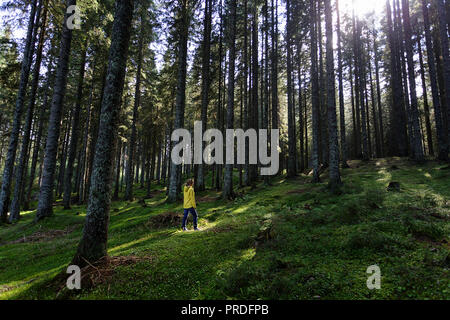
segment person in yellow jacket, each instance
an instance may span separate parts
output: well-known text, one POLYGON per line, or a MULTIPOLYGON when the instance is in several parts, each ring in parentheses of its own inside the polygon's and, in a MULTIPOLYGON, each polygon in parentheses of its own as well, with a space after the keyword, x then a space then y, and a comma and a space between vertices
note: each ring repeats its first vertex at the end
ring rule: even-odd
POLYGON ((197 224, 198 216, 196 211, 195 192, 193 186, 193 179, 188 179, 184 188, 184 214, 182 222, 182 227, 183 231, 187 231, 186 225, 187 217, 188 219, 188 214, 191 213, 193 217, 193 220, 194 230, 199 230, 197 226, 197 224))

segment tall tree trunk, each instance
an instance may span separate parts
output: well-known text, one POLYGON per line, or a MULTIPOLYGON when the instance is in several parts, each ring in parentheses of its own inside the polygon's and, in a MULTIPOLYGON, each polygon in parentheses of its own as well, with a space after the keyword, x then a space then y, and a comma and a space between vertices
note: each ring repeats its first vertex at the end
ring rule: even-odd
MULTIPOLYGON (((72 34, 72 30, 67 27, 67 20, 70 15, 66 13, 64 18, 59 58, 56 75, 55 87, 52 100, 47 138, 45 152, 43 171, 38 207, 36 213, 35 221, 38 221, 53 214, 53 198, 54 178, 56 166, 56 160, 57 148, 60 130, 60 126, 63 104, 66 88, 68 70, 71 47, 72 34)), ((76 0, 67 0, 67 7, 76 4, 76 0)))
POLYGON ((102 101, 102 108, 100 118, 99 134, 96 147, 91 185, 85 223, 82 236, 77 251, 71 263, 83 267, 88 263, 94 262, 107 255, 107 241, 111 195, 111 183, 114 158, 114 151, 117 138, 117 126, 122 94, 123 90, 130 35, 133 11, 133 0, 116 1, 116 11, 113 25, 106 84, 102 101))
POLYGON ((39 117, 39 121, 34 148, 32 161, 30 175, 28 183, 28 188, 26 198, 24 204, 24 209, 27 210, 29 209, 30 201, 31 201, 32 191, 36 173, 36 169, 40 152, 41 154, 41 143, 44 126, 44 122, 47 114, 48 107, 48 103, 49 89, 52 83, 53 75, 53 56, 50 56, 50 60, 47 66, 46 82, 45 84, 43 101, 40 107, 39 117))
POLYGON ((430 115, 427 90, 425 78, 425 72, 423 58, 421 42, 421 32, 417 32, 417 39, 418 49, 420 68, 420 72, 422 84, 423 99, 424 109, 425 122, 427 141, 428 151, 429 155, 433 155, 434 153, 432 134, 430 115))
MULTIPOLYGON (((258 121, 259 117, 258 106, 259 101, 258 96, 258 75, 259 71, 258 54, 258 10, 257 3, 253 2, 252 15, 252 58, 252 90, 251 113, 251 123, 250 127, 258 131, 258 121)), ((254 186, 257 179, 257 164, 250 164, 250 181, 252 186, 254 186)))
MULTIPOLYGON (((201 101, 201 110, 202 132, 206 132, 207 119, 207 115, 209 99, 209 94, 210 82, 209 78, 210 68, 210 40, 211 30, 212 0, 205 0, 204 23, 203 45, 202 68, 202 78, 201 101)), ((205 191, 205 186, 204 169, 203 160, 202 163, 197 165, 197 178, 195 181, 197 191, 205 191)), ((202 141, 202 151, 205 144, 202 141)))
POLYGON ((326 33, 326 59, 327 81, 327 98, 328 120, 329 151, 329 186, 332 192, 336 192, 341 183, 339 168, 339 148, 338 139, 337 120, 336 111, 335 88, 334 56, 333 53, 333 41, 332 12, 330 0, 325 0, 325 11, 326 33))
POLYGON ((353 133, 352 131, 353 142, 353 146, 352 153, 354 158, 358 157, 357 150, 358 141, 357 136, 358 132, 357 131, 356 117, 355 100, 355 96, 354 92, 355 92, 353 84, 353 78, 352 65, 351 61, 354 59, 349 59, 349 75, 350 87, 351 97, 352 115, 353 133))
MULTIPOLYGON (((131 201, 133 200, 133 170, 136 139, 137 132, 136 125, 138 114, 138 109, 140 105, 140 98, 141 94, 140 91, 141 79, 142 57, 143 45, 144 37, 143 24, 143 20, 141 16, 140 38, 139 36, 138 55, 136 81, 132 124, 130 140, 128 152, 128 159, 126 169, 126 187, 124 200, 131 201)), ((136 168, 136 173, 138 170, 136 168)))
POLYGON ((298 53, 298 83, 299 89, 298 93, 299 117, 299 129, 300 149, 299 170, 301 174, 305 169, 305 160, 304 156, 305 152, 304 143, 304 134, 305 128, 304 121, 305 123, 304 116, 304 110, 307 106, 303 107, 302 78, 301 72, 302 58, 301 60, 302 43, 299 38, 297 47, 298 53))
POLYGON ((70 145, 69 150, 69 154, 67 166, 65 173, 64 190, 63 203, 64 209, 70 209, 71 201, 72 185, 73 169, 78 145, 80 126, 80 117, 82 100, 83 94, 84 76, 85 72, 86 58, 88 48, 88 44, 87 39, 84 44, 80 65, 78 82, 77 95, 75 107, 72 122, 72 132, 70 145))
POLYGON ((377 118, 376 107, 375 95, 373 83, 372 70, 371 59, 370 54, 368 58, 369 60, 369 82, 371 99, 372 113, 373 124, 375 139, 375 143, 376 157, 381 157, 381 147, 379 135, 379 130, 377 118))
MULTIPOLYGON (((217 112, 216 110, 217 116, 217 128, 222 129, 222 119, 223 115, 222 108, 222 69, 223 49, 222 51, 223 43, 223 25, 222 4, 222 0, 220 0, 219 3, 220 28, 219 39, 219 72, 218 97, 217 112)), ((221 190, 222 170, 222 164, 215 164, 216 170, 215 175, 216 173, 215 184, 216 190, 221 190)), ((245 1, 245 6, 247 3, 245 1)), ((245 34, 246 36, 246 31, 245 34)))
POLYGON ((324 88, 324 90, 319 90, 319 108, 320 112, 319 123, 319 158, 324 168, 328 167, 329 163, 329 143, 327 123, 328 114, 326 96, 326 78, 324 74, 324 67, 323 65, 324 61, 323 46, 322 41, 323 37, 322 30, 322 5, 323 1, 317 1, 317 13, 318 11, 317 18, 318 41, 319 57, 319 82, 320 88, 324 88))
POLYGON ((20 131, 23 108, 29 77, 34 46, 33 39, 33 32, 35 21, 37 2, 37 0, 31 2, 31 7, 23 58, 21 68, 19 87, 16 100, 13 119, 11 134, 10 134, 8 150, 2 176, 2 184, 0 194, 0 222, 6 222, 10 198, 13 171, 18 143, 20 131))
MULTIPOLYGON (((183 127, 184 121, 185 98, 186 92, 187 55, 187 47, 189 23, 189 15, 188 0, 180 0, 181 10, 181 16, 179 36, 179 49, 178 64, 177 85, 176 94, 175 111, 174 128, 175 130, 183 127)), ((181 179, 180 172, 181 166, 170 161, 171 168, 168 195, 168 202, 175 202, 177 199, 181 179)))
POLYGON ((337 17, 336 26, 338 53, 338 68, 339 102, 340 124, 340 138, 341 160, 343 168, 348 168, 347 160, 348 156, 347 145, 346 141, 345 118, 344 99, 342 62, 341 43, 340 19, 339 4, 339 0, 336 0, 336 13, 337 17))
POLYGON ((406 144, 407 140, 406 135, 406 129, 404 119, 404 104, 402 83, 401 76, 401 70, 399 58, 397 38, 394 34, 395 32, 395 27, 393 26, 391 6, 389 0, 386 1, 388 33, 387 33, 390 50, 390 71, 391 77, 390 82, 392 90, 392 99, 391 126, 389 134, 393 139, 393 143, 390 146, 390 155, 406 156, 407 154, 406 144))
MULTIPOLYGON (((368 146, 368 141, 366 115, 365 94, 365 65, 363 57, 363 49, 362 45, 361 40, 358 39, 357 46, 358 72, 359 72, 358 79, 359 77, 359 91, 361 117, 362 153, 362 160, 369 160, 370 156, 368 146)), ((356 24, 356 28, 359 39, 361 38, 361 29, 362 27, 360 22, 357 18, 356 24)))
POLYGON ((360 73, 359 73, 358 50, 359 45, 358 42, 358 38, 359 34, 358 33, 355 14, 353 10, 352 19, 353 51, 354 59, 354 70, 353 74, 355 78, 354 84, 355 91, 354 89, 355 95, 355 109, 356 127, 354 127, 355 141, 355 154, 357 158, 362 158, 361 143, 361 129, 360 108, 361 110, 360 101, 360 90, 359 79, 360 73))
POLYGON ((310 19, 311 47, 310 51, 311 57, 311 85, 312 107, 312 156, 313 178, 313 182, 320 182, 319 171, 319 154, 318 156, 319 148, 319 85, 318 81, 317 58, 317 42, 316 23, 318 23, 317 18, 317 13, 315 4, 316 0, 310 0, 310 19))
MULTIPOLYGON (((244 2, 244 46, 243 51, 244 69, 243 74, 244 72, 244 80, 243 89, 244 93, 243 104, 243 110, 244 114, 243 119, 244 124, 243 129, 246 130, 249 128, 249 116, 248 93, 248 71, 249 67, 248 60, 248 1, 246 0, 244 2)), ((250 170, 249 163, 248 146, 245 149, 245 156, 244 173, 243 182, 246 186, 250 184, 250 170)))
POLYGON ((287 176, 291 178, 296 175, 296 142, 294 130, 295 116, 294 112, 294 108, 292 100, 293 95, 292 80, 292 70, 291 47, 291 28, 292 30, 291 21, 290 4, 290 0, 287 0, 286 5, 286 13, 287 17, 286 30, 286 40, 287 62, 287 101, 288 123, 288 161, 287 176))
POLYGON ((443 74, 446 96, 446 101, 447 105, 442 107, 447 110, 447 134, 448 140, 450 143, 450 66, 449 45, 448 34, 446 26, 450 19, 448 16, 449 11, 448 7, 450 6, 448 0, 444 4, 444 0, 437 0, 438 13, 439 23, 439 31, 441 43, 441 52, 443 63, 443 74))
POLYGON ((408 66, 409 86, 410 88, 411 104, 410 108, 411 110, 413 136, 414 158, 417 161, 424 161, 424 157, 422 143, 422 137, 420 129, 417 96, 416 92, 415 73, 413 57, 413 48, 411 38, 412 34, 411 30, 409 10, 409 4, 408 0, 402 0, 403 17, 404 29, 405 43, 408 66))
MULTIPOLYGON (((234 77, 236 53, 236 0, 230 0, 230 14, 229 18, 228 43, 230 47, 230 51, 228 55, 229 62, 228 73, 228 83, 227 92, 228 96, 227 105, 227 129, 234 129, 234 77)), ((227 156, 227 164, 225 166, 225 176, 223 184, 223 190, 222 197, 225 199, 234 199, 233 182, 233 164, 228 163, 230 160, 234 161, 234 157, 229 160, 227 156)))
MULTIPOLYGON (((20 207, 22 200, 22 189, 25 184, 25 175, 27 168, 29 142, 30 142, 31 129, 34 114, 34 110, 36 99, 36 95, 39 83, 39 79, 43 48, 45 39, 47 13, 47 4, 46 2, 40 23, 35 24, 35 34, 40 27, 39 41, 36 53, 36 57, 33 70, 33 77, 30 96, 29 97, 29 103, 25 121, 24 132, 18 166, 16 168, 16 178, 13 199, 11 205, 9 220, 10 223, 17 221, 20 216, 20 207)), ((39 5, 36 16, 36 22, 40 19, 40 14, 43 5, 42 1, 39 5)))
POLYGON ((115 182, 113 198, 111 199, 115 200, 118 200, 119 198, 120 175, 121 164, 122 146, 122 142, 120 138, 119 137, 118 142, 116 158, 116 163, 117 161, 116 167, 115 182))
POLYGON ((434 57, 434 51, 430 29, 430 25, 427 4, 427 0, 422 0, 422 9, 424 20, 424 24, 426 45, 428 62, 429 74, 430 81, 432 93, 432 97, 434 112, 435 124, 437 136, 438 148, 438 159, 448 161, 448 147, 447 140, 445 134, 443 130, 442 115, 441 106, 439 96, 439 91, 437 79, 436 67, 434 57))
MULTIPOLYGON (((272 117, 272 129, 279 129, 278 110, 278 9, 275 14, 274 9, 274 0, 272 0, 272 12, 271 19, 272 17, 271 26, 272 27, 271 34, 272 41, 271 60, 271 76, 272 102, 272 111, 271 109, 272 117)), ((275 1, 276 9, 278 6, 278 0, 275 1)))
POLYGON ((413 141, 413 118, 411 110, 409 91, 408 80, 408 76, 405 55, 405 35, 402 29, 402 22, 400 5, 399 0, 393 0, 394 8, 393 6, 394 18, 394 33, 397 39, 399 60, 400 78, 400 88, 402 88, 401 93, 404 105, 405 106, 401 115, 405 120, 407 131, 406 138, 406 142, 405 146, 409 146, 409 151, 412 156, 414 152, 413 141))
POLYGON ((383 119, 382 115, 381 98, 380 77, 379 76, 378 53, 378 48, 376 40, 376 34, 374 29, 373 35, 374 39, 373 40, 374 60, 375 66, 375 74, 376 84, 377 96, 378 114, 380 133, 379 132, 380 143, 380 147, 381 157, 384 157, 385 154, 384 149, 384 136, 383 119))

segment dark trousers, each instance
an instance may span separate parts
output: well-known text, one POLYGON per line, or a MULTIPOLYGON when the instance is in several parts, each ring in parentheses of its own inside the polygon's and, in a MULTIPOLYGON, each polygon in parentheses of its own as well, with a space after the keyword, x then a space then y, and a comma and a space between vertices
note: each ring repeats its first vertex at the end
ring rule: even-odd
POLYGON ((198 216, 196 210, 192 207, 188 209, 184 209, 184 214, 182 222, 182 228, 184 228, 186 227, 186 223, 188 216, 189 213, 191 213, 193 217, 193 223, 195 230, 197 227, 197 222, 198 216))

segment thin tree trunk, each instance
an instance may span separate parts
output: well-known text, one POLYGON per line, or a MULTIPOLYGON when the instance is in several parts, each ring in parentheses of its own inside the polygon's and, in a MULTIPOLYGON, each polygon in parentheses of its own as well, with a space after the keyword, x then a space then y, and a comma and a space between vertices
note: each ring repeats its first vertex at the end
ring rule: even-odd
MULTIPOLYGON (((181 0, 181 22, 180 20, 181 28, 179 31, 179 47, 178 66, 177 85, 176 94, 175 111, 174 128, 175 130, 183 127, 184 120, 185 98, 186 93, 187 53, 187 47, 189 23, 189 9, 187 0, 181 0)), ((175 202, 178 197, 178 193, 181 179, 180 172, 181 166, 176 164, 171 161, 170 163, 171 169, 167 202, 175 202)))
POLYGON ((414 158, 415 160, 420 162, 424 161, 424 157, 422 143, 422 136, 420 130, 417 95, 416 92, 415 73, 413 57, 413 51, 411 38, 412 34, 411 30, 409 10, 409 5, 408 0, 402 0, 403 17, 404 29, 405 43, 408 66, 409 86, 410 88, 411 104, 410 108, 411 110, 413 136, 414 158))
POLYGON ((423 99, 424 109, 425 122, 427 141, 428 151, 429 155, 433 155, 434 153, 432 134, 430 115, 428 100, 427 90, 425 78, 425 73, 422 50, 421 41, 421 34, 419 31, 417 34, 417 39, 418 49, 420 68, 420 72, 422 84, 423 99))
POLYGON ((443 132, 442 114, 440 101, 439 96, 436 67, 434 57, 434 50, 432 42, 427 4, 427 0, 422 0, 422 9, 424 20, 424 24, 426 45, 428 62, 429 74, 430 81, 432 92, 432 98, 434 110, 434 114, 437 137, 438 147, 438 159, 448 161, 448 146, 444 131, 443 132))
POLYGON ((378 54, 378 49, 376 41, 376 37, 375 30, 374 31, 374 53, 375 71, 376 87, 377 93, 378 115, 379 120, 380 136, 380 141, 381 157, 385 156, 384 148, 385 150, 384 143, 384 135, 383 120, 382 116, 381 97, 380 79, 379 76, 378 54))
POLYGON ((344 168, 348 168, 347 159, 348 157, 347 152, 346 134, 344 100, 343 80, 341 44, 340 18, 339 5, 339 0, 336 0, 336 13, 337 17, 336 26, 338 53, 338 68, 339 102, 340 126, 340 138, 341 160, 342 165, 344 168))
MULTIPOLYGON (((236 0, 230 0, 230 14, 229 18, 228 43, 230 47, 229 52, 228 86, 227 89, 228 100, 227 101, 227 129, 234 129, 234 96, 235 80, 234 76, 235 70, 235 63, 236 51, 235 47, 236 29, 236 0)), ((225 199, 234 199, 233 182, 233 164, 228 163, 231 160, 235 160, 227 158, 227 164, 225 166, 225 170, 224 185, 222 197, 225 199)))
MULTIPOLYGON (((36 213, 35 221, 38 221, 53 214, 53 198, 54 178, 56 166, 56 161, 57 147, 60 130, 60 126, 63 104, 66 88, 68 70, 71 46, 72 34, 72 30, 67 27, 67 20, 71 14, 66 14, 64 20, 59 58, 58 63, 55 86, 50 113, 49 125, 46 145, 43 172, 38 207, 36 213)), ((76 4, 76 0, 67 0, 68 7, 76 4)))
POLYGON ((84 44, 83 52, 81 58, 79 73, 77 93, 76 103, 75 106, 72 123, 72 132, 70 145, 69 150, 69 154, 67 166, 65 173, 63 204, 64 209, 70 209, 71 201, 72 185, 73 169, 78 146, 78 140, 80 128, 80 117, 83 92, 84 78, 86 61, 87 49, 88 51, 87 39, 84 44))
POLYGON ((37 0, 34 0, 31 4, 31 8, 25 45, 20 77, 19 88, 17 95, 13 119, 11 134, 10 134, 8 150, 2 176, 2 183, 0 195, 0 221, 6 223, 10 197, 13 172, 20 131, 23 108, 27 87, 31 65, 34 44, 32 40, 36 12, 37 0))
MULTIPOLYGON (((22 189, 25 184, 25 173, 27 169, 28 154, 29 154, 28 150, 30 143, 31 129, 34 113, 34 109, 36 101, 36 95, 39 83, 39 79, 43 48, 45 39, 47 12, 47 4, 45 4, 41 23, 36 23, 34 32, 37 33, 39 26, 40 28, 39 41, 36 53, 36 57, 33 72, 33 77, 30 96, 29 97, 29 103, 25 121, 24 132, 18 166, 16 168, 16 178, 13 199, 11 205, 9 220, 10 223, 17 221, 20 216, 20 207, 22 200, 22 189)), ((36 21, 40 20, 40 14, 43 5, 42 1, 39 5, 36 16, 36 21)))
POLYGON ((294 129, 294 110, 292 99, 293 94, 292 81, 292 70, 291 47, 290 41, 291 37, 291 31, 292 27, 291 25, 290 0, 287 0, 286 5, 287 14, 286 33, 287 68, 287 101, 288 123, 288 162, 287 175, 290 179, 296 175, 296 159, 295 155, 296 151, 296 143, 294 129))
POLYGON ((333 53, 333 41, 332 12, 330 0, 325 0, 325 11, 326 33, 326 58, 327 80, 327 98, 328 120, 329 151, 329 186, 332 192, 336 192, 341 184, 339 168, 339 148, 338 139, 337 120, 336 111, 335 88, 334 56, 333 53))
POLYGON ((143 25, 143 21, 141 17, 140 39, 139 37, 138 54, 137 69, 136 82, 134 103, 132 124, 130 141, 129 146, 128 153, 128 157, 126 169, 126 187, 124 200, 131 201, 133 200, 133 170, 135 149, 136 139, 137 132, 136 125, 138 114, 138 109, 140 105, 140 98, 141 94, 140 92, 141 78, 142 58, 143 44, 144 38, 143 25))
MULTIPOLYGON (((207 119, 207 115, 209 99, 209 92, 210 82, 209 78, 210 68, 210 40, 211 30, 212 0, 205 0, 204 23, 203 46, 202 69, 202 78, 201 101, 201 110, 202 132, 206 132, 207 119)), ((197 169, 197 178, 195 181, 196 189, 204 192, 205 188, 204 167, 202 159, 201 164, 198 164, 197 169)), ((204 147, 204 143, 202 141, 202 151, 204 147)))
POLYGON ((310 0, 310 16, 311 50, 311 78, 312 114, 312 156, 313 178, 313 182, 320 182, 319 171, 319 154, 318 156, 319 148, 319 89, 317 63, 317 41, 316 39, 317 35, 316 31, 317 15, 315 3, 315 0, 310 0))
POLYGON ((447 105, 442 107, 446 109, 447 119, 447 138, 450 143, 450 66, 449 45, 448 34, 446 26, 446 22, 450 22, 450 17, 448 17, 449 9, 448 11, 449 4, 448 0, 444 4, 444 0, 437 0, 438 13, 439 23, 439 31, 441 43, 441 52, 443 64, 443 76, 445 88, 446 96, 446 101, 447 105))

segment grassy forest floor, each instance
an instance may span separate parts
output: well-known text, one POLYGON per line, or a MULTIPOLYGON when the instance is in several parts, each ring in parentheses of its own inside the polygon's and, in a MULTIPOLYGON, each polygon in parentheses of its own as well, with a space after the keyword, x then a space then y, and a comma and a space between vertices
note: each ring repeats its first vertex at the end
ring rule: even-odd
MULTIPOLYGON (((197 194, 200 231, 182 232, 179 226, 182 204, 166 204, 163 186, 153 186, 153 198, 142 200, 146 191, 135 186, 136 202, 117 201, 112 203, 108 245, 111 260, 106 267, 87 267, 83 282, 88 284, 81 291, 64 289, 65 280, 55 280, 55 276, 65 271, 76 250, 81 235, 86 210, 85 206, 76 206, 65 212, 57 202, 54 216, 37 224, 33 224, 34 211, 24 212, 18 224, 0 226, 0 299, 9 299, 287 299, 450 299, 450 169, 448 165, 430 161, 420 167, 406 160, 389 158, 366 162, 350 161, 351 168, 342 170, 343 186, 341 195, 330 195, 326 188, 326 172, 321 184, 310 184, 311 176, 301 175, 291 181, 278 176, 269 187, 260 182, 253 191, 249 187, 238 189, 239 197, 231 202, 216 199, 221 195, 212 190, 197 194), (375 264, 381 268, 381 290, 369 290, 366 285, 368 266, 375 264), (390 181, 400 182, 400 191, 386 191, 390 181)), ((192 230, 191 217, 188 227, 192 230)))

